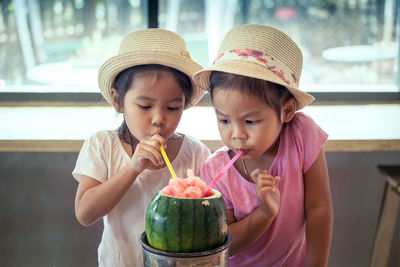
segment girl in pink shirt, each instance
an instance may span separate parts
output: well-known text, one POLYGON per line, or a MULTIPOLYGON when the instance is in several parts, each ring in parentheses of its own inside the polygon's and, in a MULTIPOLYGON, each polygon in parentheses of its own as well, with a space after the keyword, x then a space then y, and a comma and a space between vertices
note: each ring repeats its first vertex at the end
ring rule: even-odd
POLYGON ((224 38, 213 66, 195 74, 194 79, 197 84, 209 91, 216 113, 220 135, 225 146, 211 155, 201 168, 201 176, 208 184, 239 150, 246 151, 217 183, 215 187, 222 193, 228 209, 228 230, 232 238, 230 249, 230 266, 327 266, 331 239, 333 216, 327 168, 323 150, 323 146, 328 136, 309 116, 297 111, 313 101, 313 96, 299 90, 298 86, 302 65, 302 53, 296 44, 285 34, 274 28, 261 25, 242 25, 231 30, 224 38))

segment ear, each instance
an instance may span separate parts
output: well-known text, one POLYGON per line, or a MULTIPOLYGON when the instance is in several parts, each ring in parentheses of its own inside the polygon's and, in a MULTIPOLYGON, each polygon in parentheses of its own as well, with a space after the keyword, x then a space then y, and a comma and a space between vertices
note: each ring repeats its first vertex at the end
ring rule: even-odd
POLYGON ((296 101, 294 98, 291 98, 285 102, 282 106, 281 111, 281 122, 284 123, 288 122, 293 118, 296 111, 297 102, 296 101))
POLYGON ((112 104, 115 110, 119 113, 123 113, 123 106, 120 106, 118 101, 119 99, 119 95, 116 89, 114 88, 112 88, 110 92, 110 93, 112 104))

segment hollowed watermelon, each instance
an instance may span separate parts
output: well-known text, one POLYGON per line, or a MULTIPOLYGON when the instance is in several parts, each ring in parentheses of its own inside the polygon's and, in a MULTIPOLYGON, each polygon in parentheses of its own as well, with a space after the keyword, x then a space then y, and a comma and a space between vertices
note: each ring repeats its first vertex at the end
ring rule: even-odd
POLYGON ((214 249, 224 244, 225 239, 227 232, 227 211, 225 203, 220 192, 212 189, 213 195, 203 198, 198 199, 177 197, 165 195, 161 191, 154 197, 147 210, 145 227, 148 241, 152 247, 160 250, 179 253, 186 252, 196 252, 214 249))

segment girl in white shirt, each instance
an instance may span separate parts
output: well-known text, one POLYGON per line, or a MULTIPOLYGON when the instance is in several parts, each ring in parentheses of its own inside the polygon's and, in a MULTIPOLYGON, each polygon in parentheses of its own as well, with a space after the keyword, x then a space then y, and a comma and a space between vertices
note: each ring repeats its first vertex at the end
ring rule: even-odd
POLYGON ((102 239, 98 249, 99 266, 137 266, 142 264, 142 251, 139 239, 145 228, 145 215, 148 205, 155 194, 167 184, 171 176, 164 164, 160 150, 160 146, 164 147, 178 177, 184 177, 187 169, 193 169, 198 176, 201 164, 211 154, 204 145, 194 138, 175 132, 184 109, 197 104, 203 93, 193 84, 191 76, 202 67, 192 60, 186 50, 185 41, 178 35, 169 31, 158 29, 145 29, 128 34, 122 41, 118 55, 107 60, 99 70, 99 84, 102 95, 118 112, 123 114, 124 120, 119 130, 102 131, 94 134, 84 143, 79 155, 73 175, 79 182, 75 203, 75 212, 78 220, 83 226, 88 226, 103 218, 104 228, 102 239))

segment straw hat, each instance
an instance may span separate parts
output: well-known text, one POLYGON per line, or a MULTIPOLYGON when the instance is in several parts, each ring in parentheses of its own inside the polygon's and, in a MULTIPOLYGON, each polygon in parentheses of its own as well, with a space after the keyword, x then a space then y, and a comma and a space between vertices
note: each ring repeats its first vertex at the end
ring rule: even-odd
POLYGON ((294 96, 298 102, 297 109, 299 110, 313 101, 314 97, 298 89, 302 66, 302 53, 298 46, 284 33, 272 27, 254 24, 248 24, 233 28, 227 33, 220 46, 218 55, 211 67, 202 70, 195 73, 194 79, 198 86, 205 90, 210 90, 209 78, 212 71, 218 71, 246 76, 276 83, 285 86, 294 96))
POLYGON ((101 92, 104 98, 111 104, 110 92, 114 83, 114 79, 121 71, 134 66, 148 64, 157 64, 167 66, 179 70, 188 76, 192 82, 193 90, 192 95, 186 108, 194 105, 200 100, 203 95, 204 91, 200 90, 195 84, 192 79, 194 73, 202 69, 199 64, 192 60, 186 48, 186 44, 183 38, 173 32, 161 29, 146 29, 133 32, 125 36, 121 43, 118 55, 110 58, 100 67, 98 74, 98 81, 101 92))

